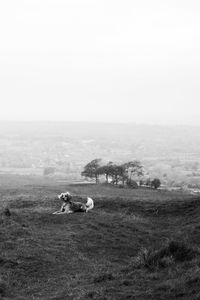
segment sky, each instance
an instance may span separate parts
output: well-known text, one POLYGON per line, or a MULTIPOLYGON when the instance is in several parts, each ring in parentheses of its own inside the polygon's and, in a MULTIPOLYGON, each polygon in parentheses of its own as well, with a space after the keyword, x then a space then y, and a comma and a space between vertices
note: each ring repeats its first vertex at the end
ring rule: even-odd
POLYGON ((160 124, 181 124, 200 125, 200 2, 192 0, 139 0, 23 0, 9 0, 0 2, 0 120, 28 120, 121 122, 126 122, 160 124))

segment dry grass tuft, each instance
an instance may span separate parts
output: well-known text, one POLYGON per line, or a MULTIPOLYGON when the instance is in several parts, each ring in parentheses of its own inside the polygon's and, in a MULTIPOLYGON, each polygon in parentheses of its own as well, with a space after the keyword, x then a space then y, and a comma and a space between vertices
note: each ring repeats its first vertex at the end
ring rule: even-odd
POLYGON ((177 262, 180 262, 189 261, 196 258, 200 253, 200 251, 199 250, 192 247, 185 243, 171 240, 173 241, 170 241, 164 246, 157 250, 150 249, 144 248, 141 249, 138 254, 133 260, 133 266, 139 268, 144 267, 149 269, 162 268, 166 267, 173 264, 177 262))

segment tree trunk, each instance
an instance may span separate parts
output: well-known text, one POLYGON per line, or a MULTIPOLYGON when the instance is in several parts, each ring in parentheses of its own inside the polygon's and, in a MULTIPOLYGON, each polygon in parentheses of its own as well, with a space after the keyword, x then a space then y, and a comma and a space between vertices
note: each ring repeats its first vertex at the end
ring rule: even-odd
POLYGON ((98 183, 98 176, 97 175, 95 176, 96 184, 98 183))
POLYGON ((106 181, 108 184, 108 174, 106 174, 106 181))

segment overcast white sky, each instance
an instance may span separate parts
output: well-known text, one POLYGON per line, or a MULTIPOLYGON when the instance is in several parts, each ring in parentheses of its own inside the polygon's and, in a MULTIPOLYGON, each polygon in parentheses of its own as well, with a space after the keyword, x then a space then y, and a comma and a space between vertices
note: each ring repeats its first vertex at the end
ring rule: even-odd
POLYGON ((99 121, 180 124, 200 124, 200 1, 188 0, 123 0, 7 0, 0 2, 0 120, 49 120, 72 121, 99 121))

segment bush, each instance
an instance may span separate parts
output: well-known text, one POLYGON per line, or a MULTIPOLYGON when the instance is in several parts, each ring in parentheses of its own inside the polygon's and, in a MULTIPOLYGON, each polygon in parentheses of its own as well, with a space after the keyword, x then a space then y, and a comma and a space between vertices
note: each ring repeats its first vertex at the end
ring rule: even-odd
POLYGON ((159 187, 160 187, 161 183, 160 179, 156 178, 153 180, 152 179, 151 186, 152 187, 156 189, 159 187))
POLYGON ((131 179, 127 179, 126 184, 129 188, 134 188, 132 189, 138 188, 138 186, 137 182, 131 179))

